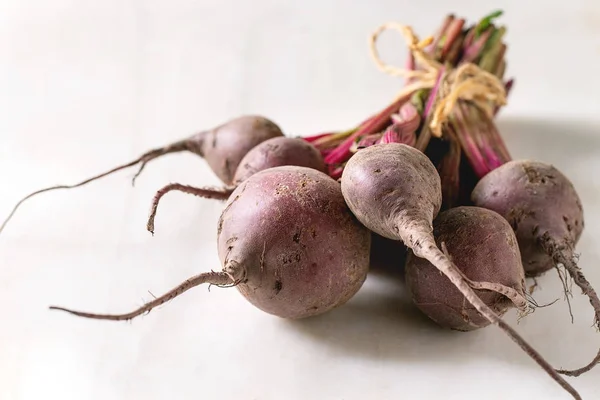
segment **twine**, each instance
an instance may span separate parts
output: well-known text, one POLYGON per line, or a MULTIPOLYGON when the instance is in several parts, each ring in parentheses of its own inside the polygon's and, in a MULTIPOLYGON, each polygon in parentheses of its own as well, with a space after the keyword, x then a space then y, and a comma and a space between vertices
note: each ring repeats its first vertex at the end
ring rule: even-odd
POLYGON ((435 86, 440 74, 444 71, 434 104, 429 127, 433 135, 441 138, 443 124, 447 121, 454 107, 459 100, 472 102, 492 118, 496 107, 506 105, 506 90, 499 78, 472 63, 465 63, 456 68, 445 67, 426 52, 426 48, 434 41, 432 36, 420 40, 410 27, 394 22, 388 22, 378 27, 370 37, 370 54, 378 68, 384 73, 394 77, 402 77, 409 79, 411 83, 405 86, 396 97, 397 99, 422 89, 431 89, 435 86), (377 42, 381 34, 388 30, 395 30, 403 35, 415 61, 415 70, 409 70, 387 64, 382 60, 377 49, 377 42))

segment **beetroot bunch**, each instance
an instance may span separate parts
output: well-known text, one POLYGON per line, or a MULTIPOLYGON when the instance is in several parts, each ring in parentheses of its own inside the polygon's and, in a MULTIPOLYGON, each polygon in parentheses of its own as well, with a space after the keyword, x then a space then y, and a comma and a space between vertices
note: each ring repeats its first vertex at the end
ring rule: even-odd
MULTIPOLYGON (((122 169, 138 165, 138 175, 148 162, 170 152, 190 151, 204 158, 225 186, 218 188, 199 188, 177 183, 159 189, 153 201, 147 229, 154 234, 158 203, 167 192, 176 191, 226 201, 216 229, 221 271, 203 272, 134 311, 118 314, 99 314, 52 307, 82 317, 113 320, 130 320, 203 283, 235 287, 247 300, 261 310, 283 318, 304 318, 323 313, 346 303, 363 285, 377 246, 371 246, 372 238, 399 241, 410 250, 405 263, 406 283, 416 306, 440 326, 464 332, 495 324, 507 334, 557 382, 575 398, 581 397, 561 375, 577 376, 598 364, 600 353, 587 365, 572 371, 556 370, 500 317, 513 307, 524 317, 534 305, 525 289, 525 277, 535 277, 555 268, 564 268, 593 305, 597 326, 600 320, 600 300, 576 263, 575 248, 584 227, 582 204, 570 180, 551 165, 534 160, 512 160, 494 123, 494 115, 504 105, 513 80, 505 80, 507 46, 502 40, 506 29, 494 23, 501 13, 493 13, 472 25, 450 14, 436 35, 420 41, 408 27, 389 23, 377 32, 392 27, 406 35, 410 50, 406 69, 387 67, 371 48, 381 70, 406 77, 404 90, 385 108, 351 129, 300 138, 286 137, 275 123, 261 116, 242 116, 173 144, 150 151, 135 160, 80 183, 43 189, 25 197, 10 215, 24 200, 45 191, 78 187, 122 169)), ((401 246, 391 258, 403 256, 401 246)))

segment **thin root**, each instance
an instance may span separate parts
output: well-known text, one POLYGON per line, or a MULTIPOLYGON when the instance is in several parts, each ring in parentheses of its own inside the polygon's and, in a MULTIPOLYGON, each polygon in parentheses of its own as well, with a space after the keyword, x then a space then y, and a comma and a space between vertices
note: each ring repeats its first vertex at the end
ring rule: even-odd
POLYGON ((157 191, 152 202, 150 214, 147 223, 147 230, 153 234, 154 234, 154 223, 159 203, 162 197, 170 191, 178 191, 209 199, 227 200, 233 191, 233 189, 224 188, 220 189, 200 188, 176 183, 172 183, 157 191))
POLYGON ((558 298, 551 302, 546 304, 540 305, 530 294, 526 294, 526 297, 528 301, 533 307, 534 308, 544 308, 550 306, 554 304, 559 300, 558 298))
MULTIPOLYGON (((563 266, 569 274, 575 284, 581 289, 583 294, 589 298, 589 301, 593 308, 595 313, 594 324, 598 330, 600 327, 600 300, 596 292, 587 280, 578 266, 571 245, 558 244, 551 239, 547 234, 541 240, 542 245, 548 254, 551 255, 555 263, 563 266)), ((556 370, 561 374, 576 377, 590 370, 595 366, 600 363, 600 349, 592 361, 585 366, 581 368, 573 370, 556 370)))
MULTIPOLYGON (((497 283, 477 281, 474 281, 469 278, 458 268, 456 268, 458 272, 462 277, 473 289, 493 291, 502 295, 509 299, 519 311, 521 314, 526 315, 531 312, 531 308, 528 304, 526 297, 516 289, 497 283)), ((442 242, 440 247, 443 253, 452 261, 452 258, 449 253, 445 244, 442 242)))
POLYGON ((567 272, 562 270, 559 265, 556 265, 555 268, 562 284, 564 293, 564 297, 567 303, 570 316, 572 325, 574 322, 574 316, 572 311, 572 307, 570 302, 570 298, 572 297, 571 287, 570 289, 568 281, 569 278, 567 272))
POLYGON ((145 160, 141 162, 139 167, 137 171, 134 175, 131 180, 131 184, 134 188, 137 179, 141 174, 147 164, 148 161, 145 160))
POLYGON ((123 320, 127 321, 141 315, 149 313, 153 309, 169 301, 182 294, 188 290, 199 285, 206 283, 217 285, 223 285, 237 283, 232 278, 231 273, 221 272, 207 272, 195 276, 188 279, 179 285, 163 295, 147 303, 141 307, 131 312, 122 314, 100 314, 78 311, 56 306, 50 306, 50 310, 56 310, 63 311, 81 317, 94 319, 120 321, 123 320))
MULTIPOLYGON (((454 264, 442 251, 437 248, 435 241, 432 236, 429 240, 419 241, 418 246, 413 242, 403 239, 405 243, 411 247, 416 256, 421 257, 426 259, 448 278, 473 306, 483 316, 492 324, 496 325, 505 333, 557 383, 564 389, 571 394, 573 398, 581 400, 579 393, 526 341, 509 325, 504 321, 488 306, 481 299, 461 275, 458 268, 454 264)), ((405 235, 408 239, 412 234, 414 238, 414 227, 411 227, 412 231, 405 235)), ((423 228, 424 235, 431 235, 430 231, 423 228)))
POLYGON ((12 218, 20 206, 27 200, 39 194, 55 190, 66 189, 72 189, 77 188, 117 172, 142 163, 140 168, 134 179, 140 174, 146 163, 165 154, 187 150, 187 141, 184 140, 170 145, 147 152, 135 160, 117 167, 105 172, 87 179, 76 184, 70 185, 58 185, 38 190, 31 193, 22 198, 14 207, 8 216, 4 221, 0 227, 0 234, 12 218))

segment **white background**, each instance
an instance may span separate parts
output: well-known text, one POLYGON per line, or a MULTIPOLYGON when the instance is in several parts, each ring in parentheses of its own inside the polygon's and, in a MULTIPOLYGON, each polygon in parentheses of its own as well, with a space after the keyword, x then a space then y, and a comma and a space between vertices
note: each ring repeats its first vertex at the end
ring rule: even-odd
MULTIPOLYGON (((368 58, 367 36, 378 24, 391 20, 412 24, 421 35, 432 33, 449 10, 474 19, 497 7, 506 10, 509 71, 518 81, 499 123, 515 157, 533 157, 556 164, 573 180, 583 199, 587 228, 580 243, 581 265, 594 285, 600 288, 600 122, 594 122, 600 111, 600 3, 596 0, 542 1, 394 1, 307 0, 303 1, 1 0, 0 7, 0 211, 2 218, 21 195, 46 185, 74 182, 137 156, 141 152, 245 113, 261 113, 273 119, 290 135, 303 135, 348 127, 386 105, 403 83, 380 73, 368 58)), ((0 400, 163 399, 566 399, 570 398, 494 327, 467 334, 439 330, 411 306, 398 276, 371 276, 359 294, 342 308, 310 320, 290 322, 257 311, 234 290, 197 288, 133 323, 93 322, 46 310, 53 303, 101 312, 124 312, 165 290, 194 273, 219 268, 214 232, 222 204, 177 194, 165 198, 157 220, 157 235, 153 238, 143 229, 153 191, 172 181, 200 185, 219 184, 202 160, 185 153, 151 163, 134 189, 129 184, 130 170, 78 190, 40 196, 23 207, 0 238, 0 400)), ((519 323, 517 329, 556 367, 579 367, 593 357, 600 342, 587 301, 575 290, 573 326, 563 300, 537 311, 519 323)), ((599 369, 571 381, 586 399, 600 399, 599 369)), ((388 61, 401 63, 406 53, 402 39, 391 34, 383 37, 382 52, 388 61)), ((536 297, 540 303, 552 301, 562 293, 555 272, 542 278, 536 297)), ((516 326, 516 316, 511 312, 506 319, 516 326)))

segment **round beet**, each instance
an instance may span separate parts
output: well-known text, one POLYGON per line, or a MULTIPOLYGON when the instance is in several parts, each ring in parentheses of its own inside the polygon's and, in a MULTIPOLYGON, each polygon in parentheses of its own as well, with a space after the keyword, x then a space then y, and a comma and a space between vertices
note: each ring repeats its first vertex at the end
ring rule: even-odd
POLYGON ((304 140, 299 138, 279 137, 275 137, 259 144, 249 151, 240 162, 233 179, 233 184, 237 186, 248 178, 256 173, 269 168, 281 166, 298 166, 310 168, 320 171, 325 172, 326 168, 323 158, 317 148, 304 140))
POLYGON ((189 150, 205 158, 207 162, 216 175, 227 185, 232 184, 236 171, 242 160, 250 150, 259 144, 269 139, 283 136, 281 129, 269 119, 259 116, 244 116, 229 121, 211 130, 197 134, 188 146, 189 150))
POLYGON ((127 320, 143 314, 201 283, 236 286, 245 298, 260 309, 283 318, 302 318, 323 313, 343 304, 355 294, 365 281, 369 266, 370 232, 355 219, 345 203, 338 183, 324 173, 309 168, 285 166, 268 169, 251 176, 232 193, 218 222, 218 247, 222 268, 222 272, 206 272, 191 278, 169 292, 133 312, 115 315, 80 312, 58 307, 50 307, 79 316, 96 319, 127 320))
MULTIPOLYGON (((573 185, 564 174, 551 165, 537 161, 520 160, 508 162, 490 172, 481 179, 472 192, 472 199, 475 205, 496 211, 509 221, 516 234, 522 257, 522 261, 526 274, 535 277, 561 265, 565 268, 575 283, 589 299, 595 313, 595 326, 600 329, 600 300, 596 292, 587 280, 577 264, 574 250, 584 228, 583 210, 581 201, 573 185)), ((594 359, 586 366, 573 370, 560 370, 561 373, 572 376, 578 376, 591 369, 600 362, 600 350, 594 359)))
POLYGON ((318 314, 344 303, 358 291, 365 279, 369 264, 370 234, 352 215, 345 203, 338 183, 323 173, 312 169, 301 167, 277 167, 260 172, 252 176, 233 192, 219 221, 218 233, 219 255, 224 267, 243 270, 244 280, 237 286, 241 293, 254 305, 266 312, 287 318, 300 318, 318 314))
MULTIPOLYGON (((441 213, 433 222, 435 241, 439 247, 445 247, 452 260, 465 277, 475 282, 484 282, 493 290, 476 290, 477 295, 492 309, 499 315, 503 315, 509 308, 516 307, 525 312, 527 304, 524 289, 524 274, 516 238, 510 226, 505 219, 493 211, 475 207, 457 207, 441 213)), ((417 307, 438 324, 447 328, 463 331, 468 331, 487 326, 491 323, 474 309, 456 287, 429 262, 409 253, 405 272, 407 286, 417 307)))
POLYGON ((472 193, 472 199, 475 205, 496 211, 508 220, 515 232, 523 258, 523 265, 526 275, 536 277, 555 267, 556 263, 548 246, 572 250, 567 257, 572 259, 572 251, 581 236, 584 225, 581 201, 571 182, 553 166, 535 161, 520 161, 509 162, 490 172, 478 182, 472 193))

